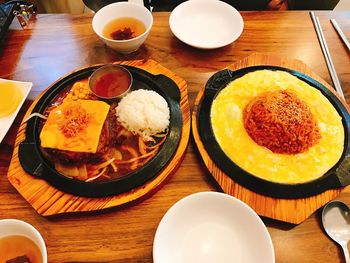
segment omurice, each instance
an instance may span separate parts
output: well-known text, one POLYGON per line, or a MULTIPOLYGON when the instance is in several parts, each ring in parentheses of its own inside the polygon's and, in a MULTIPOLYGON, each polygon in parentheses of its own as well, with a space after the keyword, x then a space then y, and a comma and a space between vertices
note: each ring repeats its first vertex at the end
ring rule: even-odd
POLYGON ((265 180, 276 183, 289 184, 298 184, 312 181, 322 176, 338 162, 344 150, 344 129, 341 117, 331 103, 321 92, 300 79, 284 71, 256 70, 232 81, 218 93, 213 102, 210 113, 211 124, 215 138, 223 151, 232 161, 248 173, 265 180))

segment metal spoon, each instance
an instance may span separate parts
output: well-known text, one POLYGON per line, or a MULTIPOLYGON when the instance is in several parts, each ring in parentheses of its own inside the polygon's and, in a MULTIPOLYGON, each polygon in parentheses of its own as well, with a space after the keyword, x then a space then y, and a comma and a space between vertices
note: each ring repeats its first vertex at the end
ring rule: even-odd
POLYGON ((332 201, 327 204, 323 209, 322 216, 322 220, 323 226, 325 230, 329 237, 339 244, 342 248, 345 256, 346 263, 350 263, 349 251, 348 250, 347 245, 350 238, 350 210, 348 206, 344 203, 340 201, 332 201))

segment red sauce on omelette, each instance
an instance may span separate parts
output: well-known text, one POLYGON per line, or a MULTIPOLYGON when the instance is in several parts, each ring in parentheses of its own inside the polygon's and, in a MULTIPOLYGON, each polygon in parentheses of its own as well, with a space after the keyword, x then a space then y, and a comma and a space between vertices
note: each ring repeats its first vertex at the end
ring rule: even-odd
POLYGON ((304 152, 317 143, 321 136, 316 121, 309 108, 296 94, 288 91, 270 91, 262 94, 254 99, 245 107, 243 115, 244 126, 248 134, 256 143, 269 149, 274 153, 289 154, 296 154, 304 152))

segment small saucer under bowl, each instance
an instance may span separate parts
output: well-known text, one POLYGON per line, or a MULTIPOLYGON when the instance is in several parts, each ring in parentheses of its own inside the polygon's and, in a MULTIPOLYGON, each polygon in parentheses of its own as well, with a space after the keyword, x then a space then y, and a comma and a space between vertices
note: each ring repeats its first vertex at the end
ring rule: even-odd
POLYGON ((214 49, 226 46, 234 42, 241 34, 243 30, 244 24, 242 17, 238 11, 233 7, 225 2, 212 0, 200 1, 202 0, 193 0, 191 1, 186 1, 175 8, 170 15, 169 22, 171 30, 176 37, 183 42, 193 47, 203 49, 214 49))

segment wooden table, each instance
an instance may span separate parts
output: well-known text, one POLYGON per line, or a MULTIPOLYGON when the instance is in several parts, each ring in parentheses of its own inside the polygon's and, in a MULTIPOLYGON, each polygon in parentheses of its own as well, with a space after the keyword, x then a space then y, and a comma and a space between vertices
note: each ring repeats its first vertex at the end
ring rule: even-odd
MULTIPOLYGON (((93 33, 90 15, 79 16, 65 15, 39 15, 30 30, 19 30, 15 21, 9 33, 7 41, 0 53, 0 77, 3 78, 33 82, 33 89, 30 95, 30 100, 34 98, 51 83, 74 69, 92 64, 111 62, 117 60, 145 59, 150 58, 162 64, 187 81, 191 106, 198 91, 213 73, 255 52, 271 53, 301 60, 331 84, 330 77, 308 12, 242 12, 245 23, 244 32, 235 43, 220 49, 209 51, 197 50, 182 43, 172 35, 168 23, 169 13, 154 13, 154 24, 148 39, 138 52, 128 55, 120 55, 104 46, 93 33)), ((151 197, 139 204, 126 208, 90 215, 73 215, 56 218, 43 218, 15 191, 6 178, 17 130, 30 101, 23 106, 14 124, 0 146, 0 218, 14 218, 24 220, 35 226, 41 233, 46 241, 49 262, 152 262, 152 243, 157 226, 165 212, 177 201, 187 195, 201 191, 220 191, 211 178, 195 149, 194 140, 190 139, 189 146, 183 163, 170 181, 151 197)), ((263 218, 272 237, 277 262, 343 262, 342 251, 324 233, 320 224, 320 214, 318 210, 306 221, 296 226, 263 218)), ((350 39, 350 13, 317 12, 320 18, 346 98, 350 101, 350 65, 349 54, 329 22, 329 18, 335 18, 350 39)), ((350 205, 350 189, 349 187, 338 197, 350 205)))

